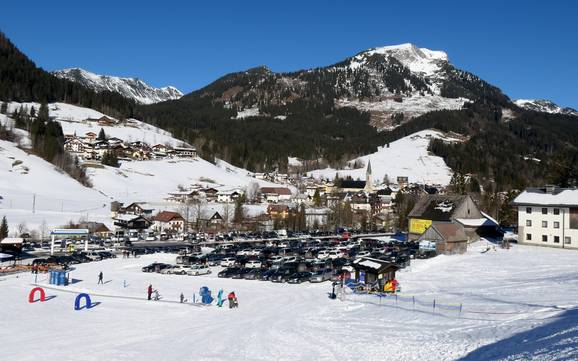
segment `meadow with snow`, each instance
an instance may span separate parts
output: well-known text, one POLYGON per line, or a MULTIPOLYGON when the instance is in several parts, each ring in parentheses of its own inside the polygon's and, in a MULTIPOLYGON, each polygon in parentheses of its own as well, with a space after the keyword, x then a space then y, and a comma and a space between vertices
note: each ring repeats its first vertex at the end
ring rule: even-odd
POLYGON ((441 157, 432 155, 427 151, 431 139, 435 138, 453 141, 458 139, 450 138, 435 130, 424 130, 402 138, 380 148, 374 153, 351 160, 349 164, 353 165, 356 161, 360 161, 365 166, 355 169, 340 169, 328 168, 311 171, 307 174, 315 178, 334 179, 337 173, 342 179, 349 176, 355 179, 365 180, 366 169, 367 163, 371 161, 373 180, 381 183, 385 176, 392 182, 396 182, 398 176, 408 177, 409 182, 445 185, 449 184, 452 174, 451 170, 441 157))
MULTIPOLYGON (((79 265, 70 273, 74 285, 46 288, 50 301, 28 303, 28 295, 35 277, 31 273, 0 277, 0 334, 4 340, 2 355, 8 360, 34 360, 40 357, 49 360, 214 360, 229 359, 262 360, 570 360, 578 358, 578 314, 575 309, 578 296, 577 253, 572 251, 515 245, 510 250, 498 249, 482 253, 487 244, 479 241, 465 255, 441 256, 426 260, 413 260, 411 266, 398 273, 403 295, 423 301, 425 305, 397 302, 392 298, 377 301, 376 296, 348 295, 344 301, 328 299, 331 283, 290 285, 258 281, 217 278, 218 266, 207 276, 180 276, 141 272, 140 268, 154 261, 175 262, 175 254, 153 254, 130 259, 120 258, 79 265), (220 288, 226 293, 234 290, 240 300, 238 310, 192 304, 202 286, 209 286, 214 297, 220 288), (73 307, 76 294, 87 292, 96 306, 76 312, 73 307), (440 304, 463 304, 462 312, 430 307, 434 298, 440 304), (146 289, 150 283, 162 296, 161 301, 146 301, 146 289), (105 284, 97 286, 97 275, 102 270, 105 284), (178 300, 181 291, 188 301, 181 305, 178 300)), ((39 286, 46 286, 46 275, 38 275, 39 286)))
MULTIPOLYGON (((20 144, 0 140, 0 216, 7 216, 12 232, 16 232, 19 225, 24 225, 29 230, 49 229, 81 220, 90 220, 112 225, 110 214, 110 202, 114 200, 125 202, 153 202, 157 208, 174 210, 177 206, 165 201, 170 193, 193 184, 225 189, 252 187, 254 183, 260 186, 275 186, 273 183, 253 178, 250 172, 217 159, 216 165, 200 158, 190 159, 171 159, 125 162, 118 168, 99 165, 86 170, 94 187, 86 188, 48 162, 27 152, 30 142, 28 132, 20 129, 14 131, 21 137, 20 144)), ((127 141, 142 141, 151 145, 164 144, 176 147, 186 144, 173 137, 171 133, 134 119, 125 125, 103 126, 85 120, 101 118, 104 114, 94 110, 63 103, 50 103, 49 115, 60 123, 65 134, 74 134, 81 136, 88 132, 98 133, 102 127, 108 137, 115 137, 127 141)), ((41 104, 12 102, 7 105, 9 115, 22 106, 29 111, 33 106, 37 112, 41 104)), ((0 122, 10 128, 14 121, 6 115, 0 115, 0 122)), ((263 208, 249 207, 250 214, 264 212, 263 208)))

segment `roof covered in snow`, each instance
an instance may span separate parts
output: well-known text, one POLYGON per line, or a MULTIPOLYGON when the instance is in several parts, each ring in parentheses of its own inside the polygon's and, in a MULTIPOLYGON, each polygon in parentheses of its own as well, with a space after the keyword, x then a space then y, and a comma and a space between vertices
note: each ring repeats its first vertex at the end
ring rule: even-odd
POLYGON ((533 205, 556 206, 578 206, 578 188, 545 187, 539 188, 528 188, 515 198, 513 202, 514 205, 533 205))
POLYGON ((465 201, 468 196, 464 195, 428 195, 428 196, 421 198, 416 204, 408 216, 411 218, 416 218, 427 219, 435 221, 450 221, 456 209, 465 201))

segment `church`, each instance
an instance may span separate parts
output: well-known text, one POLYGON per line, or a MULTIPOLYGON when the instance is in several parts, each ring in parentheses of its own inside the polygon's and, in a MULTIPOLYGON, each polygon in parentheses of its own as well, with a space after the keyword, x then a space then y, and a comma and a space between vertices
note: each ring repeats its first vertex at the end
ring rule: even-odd
POLYGON ((373 181, 371 165, 371 161, 369 159, 366 171, 366 181, 356 180, 349 180, 345 179, 340 181, 339 188, 340 193, 355 193, 362 192, 370 193, 374 192, 373 185, 373 181))

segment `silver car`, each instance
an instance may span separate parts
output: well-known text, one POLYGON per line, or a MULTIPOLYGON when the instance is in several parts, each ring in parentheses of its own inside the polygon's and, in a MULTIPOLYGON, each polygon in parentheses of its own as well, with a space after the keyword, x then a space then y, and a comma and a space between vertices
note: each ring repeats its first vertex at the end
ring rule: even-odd
POLYGON ((313 272, 309 280, 312 283, 319 283, 330 280, 332 275, 332 274, 331 270, 325 269, 313 272))

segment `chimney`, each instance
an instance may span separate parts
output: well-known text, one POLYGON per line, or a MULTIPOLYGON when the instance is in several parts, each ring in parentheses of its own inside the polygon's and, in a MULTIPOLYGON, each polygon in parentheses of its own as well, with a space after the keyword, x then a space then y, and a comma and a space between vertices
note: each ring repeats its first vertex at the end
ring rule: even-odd
POLYGON ((555 190, 556 190, 556 186, 554 185, 546 185, 545 188, 546 193, 549 194, 554 194, 555 190))

